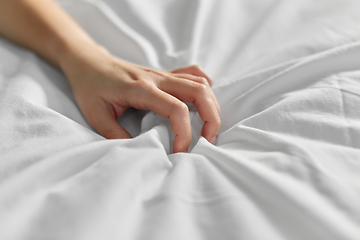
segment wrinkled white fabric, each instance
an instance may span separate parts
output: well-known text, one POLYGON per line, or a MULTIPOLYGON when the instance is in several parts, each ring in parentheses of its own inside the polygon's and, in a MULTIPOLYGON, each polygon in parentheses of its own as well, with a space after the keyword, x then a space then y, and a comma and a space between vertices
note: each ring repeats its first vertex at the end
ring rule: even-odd
POLYGON ((171 69, 193 64, 199 64, 214 80, 214 90, 221 107, 222 124, 215 146, 199 136, 202 122, 195 110, 191 111, 193 135, 190 153, 171 154, 172 135, 168 120, 150 112, 130 110, 119 121, 135 138, 128 140, 107 140, 91 130, 77 107, 65 76, 36 55, 0 37, 0 240, 50 240, 145 239, 149 240, 218 239, 286 240, 293 239, 360 240, 360 14, 360 2, 356 0, 303 0, 299 1, 255 0, 179 0, 159 1, 129 0, 58 0, 64 9, 100 44, 120 58, 158 69, 171 69))

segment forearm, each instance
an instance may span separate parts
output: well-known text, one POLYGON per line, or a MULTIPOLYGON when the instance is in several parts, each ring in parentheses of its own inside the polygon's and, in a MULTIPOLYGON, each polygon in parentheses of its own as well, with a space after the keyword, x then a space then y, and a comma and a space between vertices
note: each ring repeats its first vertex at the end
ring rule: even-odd
POLYGON ((80 51, 85 46, 97 45, 87 34, 72 18, 65 13, 57 3, 52 0, 0 0, 0 34, 17 43, 36 52, 55 65, 61 68, 61 59, 64 55, 68 55, 70 51, 80 51))

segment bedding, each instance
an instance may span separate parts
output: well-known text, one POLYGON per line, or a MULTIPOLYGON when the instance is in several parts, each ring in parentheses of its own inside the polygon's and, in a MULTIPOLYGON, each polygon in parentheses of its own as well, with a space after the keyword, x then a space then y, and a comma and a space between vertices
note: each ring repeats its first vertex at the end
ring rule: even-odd
POLYGON ((76 105, 65 75, 35 54, 0 37, 0 240, 24 240, 167 239, 201 239, 212 240, 221 239, 284 240, 295 239, 360 240, 360 14, 360 2, 356 0, 304 0, 298 1, 264 0, 173 0, 163 1, 119 0, 58 0, 59 4, 100 44, 117 57, 152 68, 166 70, 197 64, 211 77, 214 83, 213 89, 220 103, 222 124, 214 146, 200 136, 202 122, 193 106, 189 105, 193 134, 189 152, 173 154, 171 149, 173 136, 168 120, 151 112, 129 109, 118 121, 133 135, 133 139, 106 140, 89 126, 76 105))

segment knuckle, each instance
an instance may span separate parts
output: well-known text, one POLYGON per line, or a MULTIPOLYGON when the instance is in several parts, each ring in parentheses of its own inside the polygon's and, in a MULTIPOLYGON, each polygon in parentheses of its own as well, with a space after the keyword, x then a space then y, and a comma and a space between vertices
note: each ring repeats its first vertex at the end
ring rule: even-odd
POLYGON ((134 85, 141 86, 147 85, 148 83, 147 79, 142 77, 138 77, 137 79, 133 81, 134 85))
POLYGON ((214 126, 218 129, 219 129, 221 125, 221 121, 219 116, 216 116, 214 120, 213 125, 214 126))
POLYGON ((197 77, 197 80, 200 84, 207 85, 208 83, 207 79, 204 77, 197 77))
POLYGON ((189 108, 188 110, 188 106, 183 102, 179 101, 174 101, 172 104, 172 109, 173 107, 174 111, 180 112, 182 114, 188 114, 189 108))
POLYGON ((191 68, 198 70, 200 69, 198 65, 192 65, 191 68))
POLYGON ((216 117, 215 124, 218 128, 219 128, 221 124, 221 120, 220 117, 216 117))
POLYGON ((205 85, 201 83, 196 83, 195 85, 194 83, 196 93, 201 94, 206 94, 208 91, 208 87, 205 85))
POLYGON ((154 87, 152 85, 147 79, 143 78, 138 78, 138 80, 134 81, 132 84, 133 88, 138 89, 150 90, 154 87))

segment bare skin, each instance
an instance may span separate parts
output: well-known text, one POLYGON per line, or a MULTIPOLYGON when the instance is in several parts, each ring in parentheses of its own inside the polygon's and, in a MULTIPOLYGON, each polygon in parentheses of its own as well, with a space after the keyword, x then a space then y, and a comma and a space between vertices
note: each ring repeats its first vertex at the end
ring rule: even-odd
POLYGON ((215 96, 211 89, 212 82, 201 69, 196 66, 192 66, 171 71, 160 71, 147 68, 116 58, 100 46, 96 44, 86 32, 52 0, 0 0, 0 34, 21 45, 35 51, 63 71, 66 75, 70 83, 76 100, 88 123, 107 139, 131 138, 130 134, 121 126, 116 121, 124 112, 127 108, 132 107, 139 109, 151 110, 162 116, 169 118, 175 136, 173 149, 174 153, 187 151, 191 141, 191 127, 188 108, 185 102, 194 103, 204 123, 201 134, 210 142, 214 143, 220 126, 220 109, 215 96))

